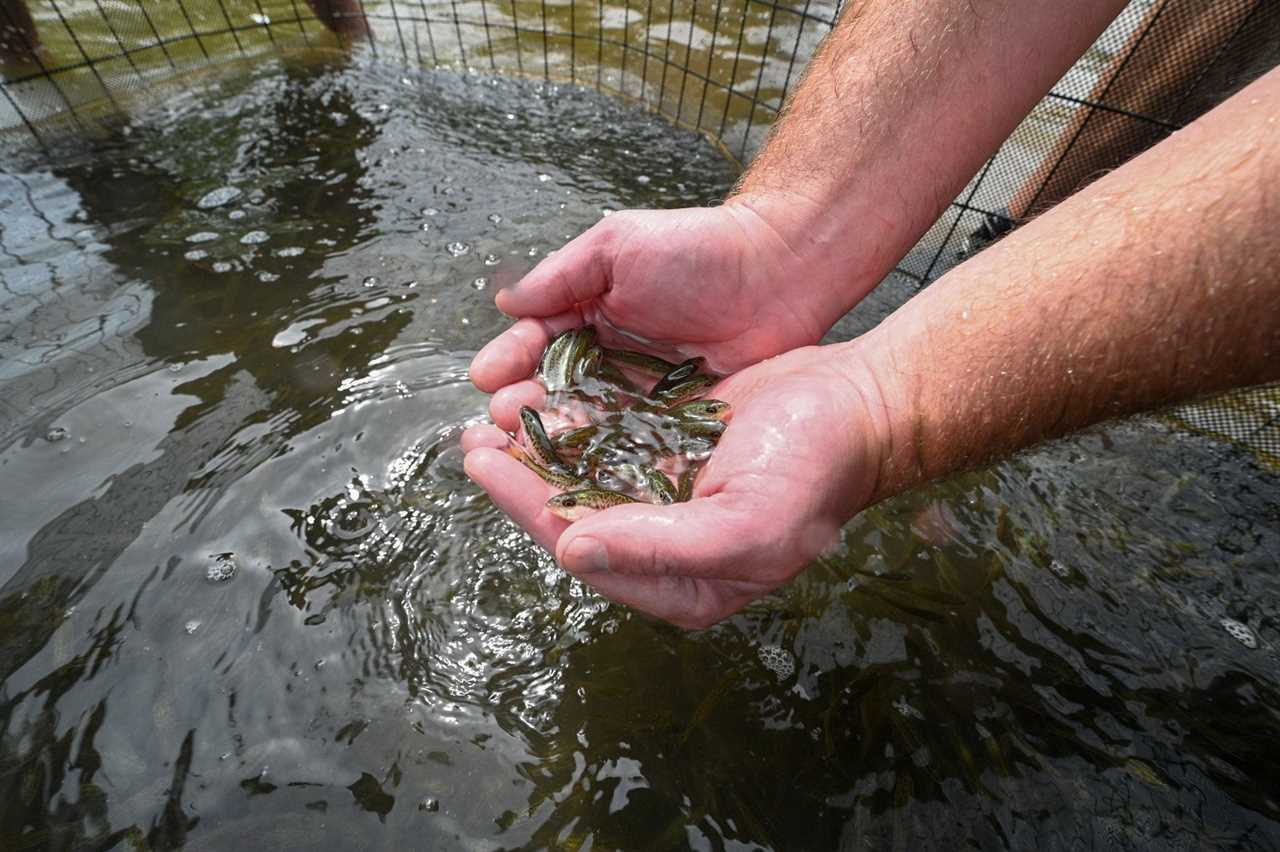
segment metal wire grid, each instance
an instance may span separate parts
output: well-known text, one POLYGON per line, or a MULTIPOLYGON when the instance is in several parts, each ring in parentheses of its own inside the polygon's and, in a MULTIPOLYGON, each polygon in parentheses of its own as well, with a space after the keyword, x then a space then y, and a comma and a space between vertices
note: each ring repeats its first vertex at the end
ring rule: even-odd
MULTIPOLYGON (((517 75, 586 86, 640 101, 678 124, 704 132, 743 163, 757 151, 808 59, 841 13, 840 0, 273 0, 36 0, 36 26, 44 47, 25 42, 29 60, 0 79, 0 124, 44 146, 69 126, 84 132, 167 80, 226 60, 319 47, 348 47, 356 33, 374 55, 401 63, 517 75)), ((1021 124, 895 270, 919 289, 1008 229, 1187 123, 1280 58, 1280 5, 1269 0, 1134 0, 1021 124)), ((1183 424, 1248 444, 1270 459, 1280 458, 1274 393, 1238 392, 1221 405, 1195 407, 1183 424)), ((24 38, 14 18, 14 0, 0 0, 0 27, 11 40, 24 38)))

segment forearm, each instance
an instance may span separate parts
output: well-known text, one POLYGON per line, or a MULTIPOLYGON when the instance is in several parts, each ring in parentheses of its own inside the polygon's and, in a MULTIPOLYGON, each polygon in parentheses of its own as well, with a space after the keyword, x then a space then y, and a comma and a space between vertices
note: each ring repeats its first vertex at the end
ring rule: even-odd
POLYGON ((1277 69, 1190 126, 944 276, 870 334, 849 346, 872 367, 883 403, 885 459, 876 498, 1102 419, 1141 411, 1220 390, 1280 379, 1280 170, 1280 73, 1277 69))
POLYGON ((821 258, 827 269, 839 271, 832 288, 836 317, 853 305, 898 261, 1033 106, 1124 6, 1123 0, 909 0, 866 0, 850 4, 810 65, 765 146, 744 177, 733 203, 746 204, 769 221, 798 255, 821 258))

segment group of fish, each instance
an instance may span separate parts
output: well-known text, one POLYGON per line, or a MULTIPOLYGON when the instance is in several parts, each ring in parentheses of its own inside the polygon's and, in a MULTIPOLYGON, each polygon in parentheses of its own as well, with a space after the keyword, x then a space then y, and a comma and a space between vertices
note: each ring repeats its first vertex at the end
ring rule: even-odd
POLYGON ((569 521, 576 520, 594 511, 631 502, 669 503, 686 501, 691 498, 695 477, 724 430, 732 407, 724 401, 701 398, 720 379, 701 370, 703 358, 692 358, 677 364, 642 352, 598 346, 596 329, 588 324, 559 334, 548 345, 538 365, 538 377, 547 389, 547 408, 556 411, 569 424, 550 434, 537 410, 526 405, 520 412, 522 441, 513 442, 507 452, 562 492, 546 502, 549 511, 569 521))

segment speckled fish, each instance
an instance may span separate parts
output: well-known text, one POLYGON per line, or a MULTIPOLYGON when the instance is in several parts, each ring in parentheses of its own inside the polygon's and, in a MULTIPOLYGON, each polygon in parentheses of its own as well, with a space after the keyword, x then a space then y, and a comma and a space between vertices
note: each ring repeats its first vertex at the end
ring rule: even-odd
POLYGON ((545 503, 547 509, 557 516, 569 521, 576 521, 595 511, 614 506, 641 502, 623 493, 596 488, 589 487, 554 496, 545 503))
POLYGON ((574 474, 551 470, 538 464, 522 449, 518 447, 507 447, 507 453, 518 460, 550 485, 566 491, 579 490, 590 485, 589 481, 574 474))
POLYGON ((664 473, 654 468, 648 468, 644 470, 645 482, 645 488, 655 503, 664 504, 669 504, 676 501, 677 493, 676 487, 664 473))
POLYGON ((554 337, 544 352, 538 368, 538 375, 548 391, 552 393, 566 389, 570 382, 570 375, 567 370, 568 357, 576 336, 576 329, 569 329, 554 337))
POLYGON ((689 419, 675 420, 675 427, 684 435, 696 438, 705 438, 713 440, 717 440, 727 427, 725 422, 718 420, 706 420, 691 418, 689 419))
POLYGON ((599 427, 593 423, 579 427, 573 428, 552 437, 551 441, 558 452, 581 450, 585 448, 599 431, 599 427))
POLYGON ((692 376, 667 387, 661 387, 661 381, 650 394, 666 406, 673 406, 691 399, 704 392, 717 383, 718 379, 713 376, 703 374, 692 376))
POLYGON ((644 353, 630 350, 624 350, 606 349, 604 354, 608 359, 660 378, 681 366, 661 358, 644 353))
POLYGON ((690 465, 683 470, 678 478, 675 501, 678 502, 686 502, 692 498, 693 487, 699 467, 694 465, 690 465))
POLYGON ((685 402, 668 408, 665 413, 670 416, 682 419, 691 419, 724 421, 729 417, 732 411, 732 406, 728 403, 720 400, 708 399, 700 399, 685 402))
POLYGON ((662 376, 653 387, 650 395, 654 397, 660 397, 668 390, 696 374, 699 367, 704 359, 697 357, 684 361, 662 376))
MULTIPOLYGON (((595 328, 590 325, 585 325, 573 331, 573 336, 568 353, 566 367, 566 383, 571 384, 579 380, 585 374, 591 353, 599 351, 595 344, 597 335, 595 328)), ((598 360, 600 355, 593 356, 598 360)))
POLYGON ((526 448, 531 458, 539 465, 550 470, 566 473, 571 472, 571 468, 559 457, 551 440, 548 436, 536 410, 528 406, 521 406, 520 417, 524 430, 526 441, 526 448))

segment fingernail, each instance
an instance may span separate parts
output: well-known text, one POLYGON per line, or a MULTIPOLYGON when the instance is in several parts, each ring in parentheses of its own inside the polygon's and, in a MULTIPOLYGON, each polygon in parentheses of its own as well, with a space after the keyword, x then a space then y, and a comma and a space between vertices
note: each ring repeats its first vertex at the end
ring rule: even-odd
POLYGON ((608 571, 608 557, 606 549, 600 542, 588 537, 581 537, 572 542, 565 551, 564 560, 564 566, 571 574, 588 574, 608 571))

